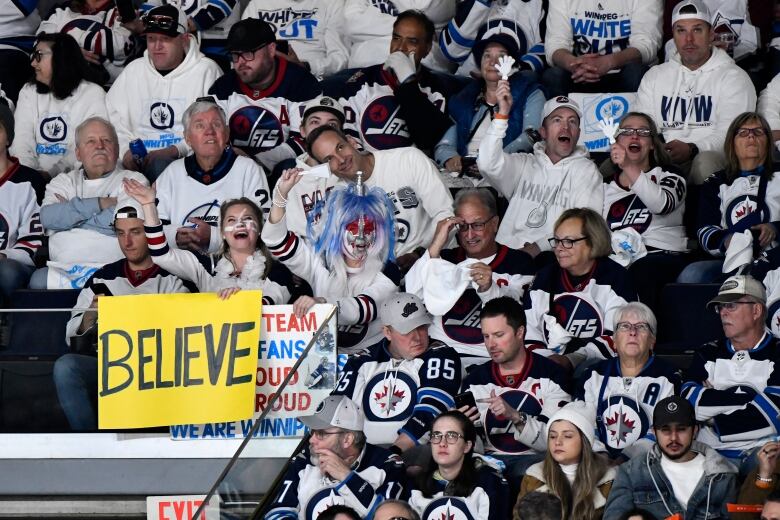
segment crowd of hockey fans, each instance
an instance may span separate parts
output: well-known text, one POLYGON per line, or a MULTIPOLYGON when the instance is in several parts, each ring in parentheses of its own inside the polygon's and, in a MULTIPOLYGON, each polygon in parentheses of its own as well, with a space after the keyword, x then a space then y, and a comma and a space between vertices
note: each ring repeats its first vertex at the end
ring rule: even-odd
POLYGON ((262 289, 264 304, 289 304, 301 316, 318 302, 338 305, 339 350, 350 355, 333 392, 313 414, 301 419, 311 431, 309 444, 291 460, 265 518, 415 520, 780 518, 780 187, 780 32, 780 7, 763 0, 156 0, 71 0, 54 5, 29 0, 0 2, 0 307, 12 307, 16 290, 79 290, 65 336, 69 351, 56 361, 53 376, 61 406, 74 432, 97 429, 97 302, 102 296, 213 291, 225 300, 239 290, 262 289), (716 294, 701 305, 719 316, 722 338, 697 348, 690 363, 676 367, 655 355, 656 340, 680 331, 658 331, 664 285, 713 284, 716 294), (599 112, 580 100, 627 92, 631 106, 599 112), (590 153, 580 140, 588 117, 604 132, 605 151, 590 153))

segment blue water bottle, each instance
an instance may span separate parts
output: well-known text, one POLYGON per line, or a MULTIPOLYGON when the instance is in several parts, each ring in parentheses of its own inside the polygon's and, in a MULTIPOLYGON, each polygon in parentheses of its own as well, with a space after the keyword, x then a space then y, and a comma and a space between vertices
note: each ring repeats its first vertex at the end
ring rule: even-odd
POLYGON ((129 144, 129 149, 133 158, 138 165, 142 165, 144 159, 148 153, 144 143, 142 139, 133 139, 129 144))

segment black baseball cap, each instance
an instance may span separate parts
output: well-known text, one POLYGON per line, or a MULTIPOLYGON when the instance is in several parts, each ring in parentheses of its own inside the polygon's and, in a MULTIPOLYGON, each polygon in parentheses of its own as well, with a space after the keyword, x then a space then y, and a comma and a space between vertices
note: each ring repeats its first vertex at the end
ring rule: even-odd
POLYGON ((185 13, 172 4, 165 4, 153 8, 146 13, 142 18, 144 25, 144 34, 154 33, 174 37, 187 33, 187 17, 185 13))
POLYGON ((694 408, 687 400, 677 395, 674 395, 661 400, 657 403, 653 413, 653 427, 658 428, 674 423, 685 426, 692 426, 696 424, 694 408))
POLYGON ((276 42, 276 36, 271 26, 265 21, 255 18, 248 18, 235 23, 232 27, 229 32, 226 44, 228 51, 251 51, 267 44, 276 42))

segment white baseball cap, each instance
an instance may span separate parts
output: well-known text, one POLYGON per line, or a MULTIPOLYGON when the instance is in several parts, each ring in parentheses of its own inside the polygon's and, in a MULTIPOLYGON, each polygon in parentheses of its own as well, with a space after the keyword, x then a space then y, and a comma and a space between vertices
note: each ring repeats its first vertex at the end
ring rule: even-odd
POLYGON ((546 101, 543 107, 542 120, 543 121, 554 111, 559 108, 568 108, 572 110, 577 114, 579 118, 582 118, 582 113, 577 103, 566 96, 557 96, 546 101))
POLYGON ((702 20, 711 25, 711 16, 708 9, 701 0, 685 0, 676 5, 673 10, 671 22, 673 26, 678 20, 693 19, 702 20))

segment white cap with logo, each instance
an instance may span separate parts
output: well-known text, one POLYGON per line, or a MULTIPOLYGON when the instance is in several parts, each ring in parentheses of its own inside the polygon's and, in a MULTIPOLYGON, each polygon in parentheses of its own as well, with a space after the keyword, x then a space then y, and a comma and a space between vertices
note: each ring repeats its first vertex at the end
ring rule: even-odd
POLYGON ((703 2, 699 0, 687 0, 679 3, 674 7, 672 15, 671 24, 673 25, 678 21, 688 19, 693 19, 702 20, 711 25, 711 16, 709 10, 703 2))
POLYGON ((543 107, 542 120, 543 122, 551 113, 559 108, 568 108, 574 111, 580 119, 583 116, 580 108, 577 103, 566 96, 557 96, 546 101, 543 107))

